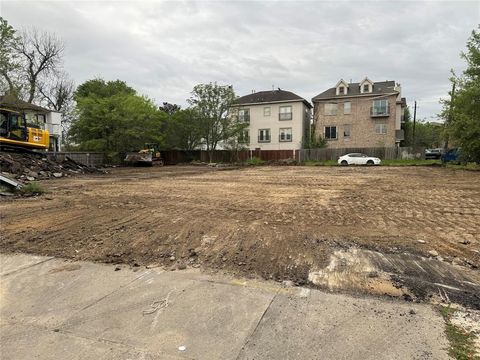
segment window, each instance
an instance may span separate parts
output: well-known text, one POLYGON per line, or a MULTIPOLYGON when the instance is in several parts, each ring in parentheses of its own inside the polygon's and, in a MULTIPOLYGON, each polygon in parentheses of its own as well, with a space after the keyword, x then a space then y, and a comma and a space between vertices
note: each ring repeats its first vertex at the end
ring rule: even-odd
POLYGON ((328 140, 337 139, 337 133, 336 126, 327 126, 326 128, 325 126, 324 138, 328 140))
POLYGON ((370 92, 369 87, 371 85, 367 84, 364 84, 363 87, 363 92, 370 92))
POLYGON ((46 122, 46 118, 44 114, 37 114, 35 115, 37 123, 41 123, 45 124, 46 122))
POLYGON ((349 138, 351 135, 351 125, 349 124, 345 124, 344 127, 344 136, 345 138, 349 138))
POLYGON ((383 99, 385 100, 373 100, 372 115, 375 116, 389 115, 389 111, 388 100, 383 99))
POLYGON ((385 124, 376 124, 375 127, 375 132, 378 134, 386 134, 387 132, 387 125, 385 124))
POLYGON ((350 114, 351 114, 351 102, 345 102, 344 105, 344 113, 345 115, 350 114))
POLYGON ((270 142, 270 129, 259 129, 258 132, 258 142, 270 142))
POLYGON ((338 104, 334 103, 327 103, 326 105, 325 103, 324 114, 327 115, 337 115, 338 104))
POLYGON ((271 114, 271 108, 269 107, 264 107, 264 116, 270 116, 271 114))
POLYGON ((249 130, 243 130, 240 134, 238 140, 239 143, 249 143, 249 130))
POLYGON ((240 109, 238 114, 238 120, 241 122, 248 122, 250 121, 249 110, 250 109, 240 109))
POLYGON ((339 95, 341 95, 345 94, 345 88, 344 86, 340 86, 339 89, 339 95))
POLYGON ((279 141, 282 142, 291 142, 292 140, 292 129, 290 128, 280 128, 279 135, 279 141))
POLYGON ((291 120, 292 118, 292 107, 290 106, 280 106, 279 111, 279 120, 291 120))

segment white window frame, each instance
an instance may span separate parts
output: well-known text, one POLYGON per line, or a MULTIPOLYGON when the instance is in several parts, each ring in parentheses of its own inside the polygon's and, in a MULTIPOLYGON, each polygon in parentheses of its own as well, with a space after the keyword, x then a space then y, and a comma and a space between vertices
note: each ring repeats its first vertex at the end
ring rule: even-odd
POLYGON ((280 106, 279 109, 279 120, 281 121, 285 121, 292 120, 293 118, 293 113, 292 106, 290 105, 286 105, 284 106, 280 106), (288 115, 290 116, 285 116, 288 115), (289 111, 286 111, 287 110, 289 111))
POLYGON ((264 107, 264 115, 265 117, 270 116, 271 116, 271 107, 264 107))
POLYGON ((324 106, 324 115, 327 116, 336 116, 338 112, 338 103, 325 103, 324 106))
POLYGON ((379 124, 375 124, 375 133, 381 135, 386 135, 387 133, 387 124, 385 123, 377 123, 379 124))
POLYGON ((344 112, 343 110, 344 115, 350 115, 351 113, 351 102, 349 101, 345 102, 344 102, 343 106, 344 110, 344 112), (348 113, 347 110, 346 104, 350 104, 348 106, 348 113))
POLYGON ((324 129, 324 139, 327 140, 336 140, 338 139, 338 135, 337 126, 335 125, 331 125, 329 126, 325 126, 324 129), (329 128, 330 130, 330 135, 331 133, 331 129, 333 128, 335 128, 335 138, 331 137, 327 137, 327 128, 329 128))
POLYGON ((343 133, 344 138, 348 138, 347 139, 351 138, 351 134, 352 126, 351 124, 344 124, 343 127, 344 128, 343 133), (348 135, 345 134, 349 133, 348 134, 348 135))
POLYGON ((280 128, 279 131, 279 142, 292 142, 293 135, 292 134, 292 128, 290 127, 288 128, 280 128), (282 134, 284 138, 283 140, 282 138, 282 134))
POLYGON ((267 143, 271 142, 271 132, 270 128, 266 128, 262 129, 259 129, 258 132, 258 143, 267 143), (266 138, 265 140, 261 140, 261 138, 266 138), (265 135, 267 136, 264 136, 265 135))
POLYGON ((249 108, 245 108, 243 109, 239 109, 238 112, 238 118, 239 122, 244 122, 249 123, 250 121, 250 113, 249 108), (247 116, 248 120, 245 120, 245 115, 247 116))

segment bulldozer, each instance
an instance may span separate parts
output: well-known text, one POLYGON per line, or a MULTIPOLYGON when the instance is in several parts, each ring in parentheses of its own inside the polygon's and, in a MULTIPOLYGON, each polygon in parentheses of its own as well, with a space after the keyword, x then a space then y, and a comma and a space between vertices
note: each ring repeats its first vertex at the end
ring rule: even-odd
POLYGON ((159 148, 159 143, 146 143, 143 149, 137 152, 127 153, 127 154, 124 160, 125 164, 133 166, 163 166, 164 164, 159 148))
POLYGON ((19 112, 6 108, 0 108, 0 148, 3 150, 13 149, 14 150, 20 149, 35 150, 47 150, 49 147, 49 131, 31 126, 27 126, 25 115, 19 112))

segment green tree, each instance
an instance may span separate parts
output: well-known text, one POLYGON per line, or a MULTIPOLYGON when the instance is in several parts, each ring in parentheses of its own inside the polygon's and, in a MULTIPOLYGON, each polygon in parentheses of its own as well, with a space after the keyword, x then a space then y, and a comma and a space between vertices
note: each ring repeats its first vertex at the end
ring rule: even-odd
POLYGON ((172 114, 168 121, 166 142, 168 147, 190 151, 196 149, 202 142, 202 123, 197 110, 193 108, 186 108, 188 109, 177 110, 172 114))
POLYGON ((16 96, 19 92, 16 76, 16 72, 20 67, 20 63, 18 58, 16 58, 16 49, 19 45, 20 39, 15 29, 4 19, 0 16, 0 91, 3 93, 8 93, 16 96))
POLYGON ((407 106, 404 110, 404 121, 401 126, 401 127, 404 131, 404 140, 401 141, 401 146, 407 147, 412 146, 413 146, 413 124, 410 111, 410 108, 407 106))
POLYGON ((442 147, 443 143, 443 124, 435 122, 428 122, 425 120, 420 120, 416 122, 415 133, 415 138, 414 143, 410 146, 417 146, 429 148, 437 148, 442 147))
POLYGON ((451 80, 456 88, 454 94, 450 92, 450 100, 443 101, 443 110, 441 115, 445 120, 445 124, 447 135, 457 146, 461 147, 461 153, 464 161, 474 161, 480 164, 480 25, 477 30, 473 30, 471 35, 466 44, 467 50, 460 55, 467 62, 467 68, 460 77, 453 74, 451 80))
POLYGON ((93 150, 106 152, 113 161, 119 161, 124 152, 140 150, 147 142, 163 144, 164 136, 162 129, 166 116, 152 101, 142 96, 137 95, 135 91, 124 82, 118 80, 105 82, 101 79, 94 79, 80 85, 74 95, 76 103, 77 117, 73 122, 70 131, 71 139, 78 144, 81 150, 93 150))
POLYGON ((216 83, 196 85, 192 91, 192 95, 188 101, 197 111, 200 118, 202 139, 209 154, 209 160, 212 161, 214 152, 220 142, 226 142, 231 138, 238 135, 239 127, 233 125, 235 121, 234 117, 228 116, 228 111, 234 103, 236 98, 232 86, 221 86, 216 83))

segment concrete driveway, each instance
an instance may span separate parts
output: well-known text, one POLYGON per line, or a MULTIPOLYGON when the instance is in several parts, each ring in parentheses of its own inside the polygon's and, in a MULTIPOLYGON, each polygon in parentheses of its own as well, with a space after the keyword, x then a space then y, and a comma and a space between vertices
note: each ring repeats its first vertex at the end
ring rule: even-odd
POLYGON ((447 359, 447 342, 444 336, 444 322, 435 309, 428 305, 373 298, 361 298, 295 287, 284 287, 272 282, 241 280, 219 275, 208 275, 193 269, 172 272, 159 269, 126 268, 116 271, 114 266, 27 255, 1 255, 0 331, 1 359, 282 359, 447 359))

